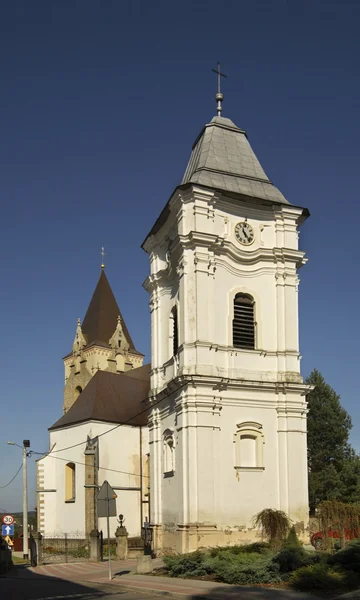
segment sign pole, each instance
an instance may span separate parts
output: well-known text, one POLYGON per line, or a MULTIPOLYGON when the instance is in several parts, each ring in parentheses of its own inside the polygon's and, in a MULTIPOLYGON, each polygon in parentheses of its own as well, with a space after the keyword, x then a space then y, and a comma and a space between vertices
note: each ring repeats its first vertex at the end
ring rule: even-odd
POLYGON ((110 534, 109 515, 109 503, 110 499, 107 492, 106 502, 107 510, 107 526, 108 546, 108 559, 109 577, 110 582, 112 578, 111 569, 111 563, 110 544, 110 534))

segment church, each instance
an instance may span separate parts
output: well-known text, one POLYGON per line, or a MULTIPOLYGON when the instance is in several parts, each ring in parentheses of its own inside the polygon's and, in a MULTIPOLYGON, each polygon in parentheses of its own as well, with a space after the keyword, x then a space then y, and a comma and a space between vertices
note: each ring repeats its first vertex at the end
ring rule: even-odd
MULTIPOLYGON (((153 225, 142 246, 149 256, 150 272, 143 285, 149 294, 151 318, 151 365, 143 365, 144 355, 135 347, 103 267, 83 322, 78 321, 71 350, 64 358, 65 380, 63 415, 50 428, 49 453, 37 461, 37 480, 39 531, 48 537, 74 532, 86 538, 93 529, 105 530, 105 520, 97 516, 96 496, 103 481, 107 480, 117 493, 117 512, 123 514, 130 537, 139 537, 144 520, 149 520, 153 529, 153 551, 158 554, 167 550, 185 552, 208 546, 228 545, 255 540, 260 533, 253 528, 253 516, 264 508, 280 509, 286 512, 300 534, 305 535, 308 527, 307 443, 306 434, 308 388, 301 377, 298 326, 298 269, 307 262, 304 252, 299 249, 299 229, 310 213, 306 209, 291 204, 268 178, 250 144, 246 132, 222 115, 222 93, 217 93, 217 114, 196 137, 184 176, 153 225)), ((112 518, 111 536, 119 524, 112 518)))

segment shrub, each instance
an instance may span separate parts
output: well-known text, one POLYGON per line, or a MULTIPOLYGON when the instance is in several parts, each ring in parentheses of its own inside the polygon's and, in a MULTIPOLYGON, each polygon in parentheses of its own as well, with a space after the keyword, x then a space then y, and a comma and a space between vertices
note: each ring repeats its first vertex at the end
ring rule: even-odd
POLYGON ((329 589, 335 595, 356 587, 356 584, 353 577, 334 568, 329 567, 326 563, 323 562, 309 566, 306 566, 299 569, 292 574, 289 581, 292 586, 297 590, 306 592, 321 593, 328 593, 329 589))
POLYGON ((302 548, 302 545, 300 541, 297 536, 296 531, 294 526, 292 526, 289 531, 288 535, 283 545, 283 547, 290 548, 302 548))
POLYGON ((256 542, 251 544, 235 545, 227 548, 221 547, 217 547, 209 549, 209 553, 211 557, 215 557, 226 552, 232 555, 245 554, 250 553, 254 553, 263 554, 268 552, 270 548, 270 544, 263 542, 256 542))
POLYGON ((278 565, 273 561, 274 555, 269 551, 265 554, 250 552, 239 553, 235 554, 230 551, 233 549, 225 549, 214 558, 210 558, 205 559, 204 566, 208 572, 214 573, 219 581, 230 584, 249 585, 260 583, 268 583, 281 581, 278 565))
POLYGON ((297 569, 298 569, 306 564, 306 555, 305 551, 301 548, 287 548, 285 547, 277 554, 274 560, 279 566, 279 571, 282 573, 288 573, 297 569))
POLYGON ((286 513, 280 510, 270 509, 264 509, 256 515, 253 519, 254 526, 260 528, 268 539, 271 547, 278 548, 284 540, 289 530, 290 522, 286 513))
POLYGON ((202 564, 205 555, 198 551, 181 555, 170 555, 164 556, 163 560, 170 576, 175 577, 195 577, 202 576, 208 573, 208 572, 202 564))
POLYGON ((329 556, 327 560, 328 564, 336 567, 340 567, 347 572, 351 571, 360 575, 360 540, 357 540, 350 543, 343 549, 334 554, 329 556))

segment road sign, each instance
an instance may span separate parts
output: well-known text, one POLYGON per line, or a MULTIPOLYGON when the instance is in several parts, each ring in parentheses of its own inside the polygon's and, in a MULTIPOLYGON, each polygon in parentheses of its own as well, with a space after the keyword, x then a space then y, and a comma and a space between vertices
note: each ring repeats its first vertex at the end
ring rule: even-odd
POLYGON ((12 525, 14 522, 14 517, 10 515, 6 515, 2 517, 3 524, 8 525, 12 525))
POLYGON ((98 493, 97 500, 97 510, 98 518, 105 517, 112 517, 117 515, 116 508, 116 501, 117 495, 113 489, 107 481, 104 481, 98 493))
POLYGON ((98 517, 106 517, 107 519, 108 554, 109 580, 112 580, 111 567, 110 537, 110 532, 109 517, 116 516, 116 501, 117 495, 113 489, 107 481, 104 481, 98 493, 97 500, 97 509, 98 517))
POLYGON ((2 536, 14 536, 14 525, 4 525, 3 523, 2 528, 2 536))

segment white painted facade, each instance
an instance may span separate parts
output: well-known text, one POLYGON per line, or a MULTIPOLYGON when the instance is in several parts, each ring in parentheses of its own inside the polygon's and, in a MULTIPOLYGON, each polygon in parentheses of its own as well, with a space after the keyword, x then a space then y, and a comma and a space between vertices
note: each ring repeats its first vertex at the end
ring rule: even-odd
MULTIPOLYGON (((53 535, 76 534, 85 538, 85 459, 84 452, 86 444, 80 444, 89 437, 94 440, 98 435, 99 458, 98 481, 99 487, 106 479, 116 491, 117 496, 116 505, 118 515, 122 513, 125 517, 125 524, 130 537, 138 537, 141 533, 141 524, 147 515, 148 459, 148 428, 123 425, 104 435, 103 434, 117 426, 111 423, 93 421, 55 430, 50 432, 50 443, 51 453, 38 461, 39 497, 40 502, 39 515, 39 528, 41 533, 50 539, 53 535), (75 463, 76 492, 74 501, 66 501, 65 482, 65 471, 67 463, 75 463), (76 447, 60 452, 61 448, 67 448, 74 445, 76 447), (140 453, 143 459, 140 464, 140 453)), ((118 522, 113 516, 110 520, 110 535, 114 537, 118 522)), ((98 518, 98 529, 106 534, 106 518, 98 518)))
POLYGON ((298 268, 306 262, 303 252, 298 250, 298 227, 303 219, 301 209, 288 205, 268 206, 255 201, 242 201, 193 184, 186 189, 177 189, 169 203, 167 219, 161 227, 147 238, 144 246, 150 257, 150 274, 144 285, 150 294, 152 334, 152 361, 151 396, 154 406, 150 420, 151 489, 151 520, 155 526, 157 548, 171 548, 183 552, 202 546, 236 542, 253 537, 252 517, 263 508, 283 509, 303 532, 308 524, 306 419, 306 388, 301 377, 298 335, 298 268), (240 292, 248 294, 255 300, 255 349, 248 350, 232 347, 232 325, 234 296, 240 292), (255 233, 254 243, 242 246, 233 235, 236 224, 245 220, 250 223, 255 233), (166 440, 173 435, 174 468, 172 473, 165 473, 166 440), (179 347, 174 357, 172 310, 177 306, 179 347))
MULTIPOLYGON (((203 546, 227 545, 252 540, 260 533, 253 529, 253 516, 264 508, 281 509, 287 513, 299 532, 305 534, 308 524, 307 448, 306 437, 307 390, 300 373, 298 322, 298 269, 307 262, 304 253, 298 249, 299 227, 307 216, 302 208, 292 206, 270 182, 248 143, 246 134, 227 119, 215 117, 196 141, 182 185, 177 188, 143 245, 150 258, 150 274, 143 285, 150 294, 151 328, 151 371, 149 427, 121 427, 99 438, 99 485, 106 479, 114 487, 141 487, 139 480, 142 473, 142 494, 133 490, 119 490, 117 504, 118 512, 124 514, 130 536, 139 536, 144 504, 150 475, 150 519, 154 529, 154 550, 158 553, 168 549, 184 552, 203 546), (238 294, 245 294, 253 300, 254 348, 235 347, 233 339, 234 301, 238 294), (254 239, 246 245, 235 237, 235 227, 242 223, 252 228, 254 239), (146 461, 150 453, 150 473, 146 461)), ((65 502, 65 461, 84 463, 84 445, 39 460, 40 530, 49 536, 51 532, 85 531, 85 466, 76 464, 76 501, 65 502)), ((49 444, 54 451, 97 436, 112 428, 112 423, 89 422, 52 431, 49 444)), ((85 348, 88 364, 105 371, 113 361, 116 345, 113 349, 85 348)), ((70 356, 64 359, 68 385, 73 384, 65 410, 76 401, 73 369, 81 376, 84 363, 73 348, 79 364, 74 366, 70 356)), ((135 366, 142 365, 142 358, 134 355, 135 366)), ((114 364, 111 368, 121 370, 124 365, 114 364)), ((117 524, 113 518, 112 535, 117 524)), ((106 527, 100 519, 99 529, 106 527)))

